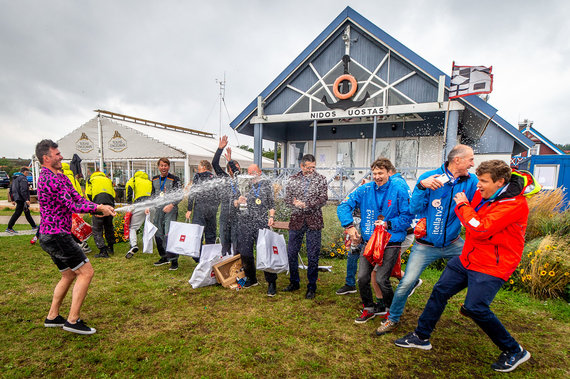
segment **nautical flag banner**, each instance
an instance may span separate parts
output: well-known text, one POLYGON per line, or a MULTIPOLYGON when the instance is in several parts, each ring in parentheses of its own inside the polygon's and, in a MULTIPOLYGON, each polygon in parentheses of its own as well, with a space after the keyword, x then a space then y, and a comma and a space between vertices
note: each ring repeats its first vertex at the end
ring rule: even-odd
POLYGON ((476 66, 456 66, 453 61, 451 83, 449 94, 449 99, 457 98, 472 95, 489 93, 492 92, 493 75, 492 74, 492 67, 476 66))

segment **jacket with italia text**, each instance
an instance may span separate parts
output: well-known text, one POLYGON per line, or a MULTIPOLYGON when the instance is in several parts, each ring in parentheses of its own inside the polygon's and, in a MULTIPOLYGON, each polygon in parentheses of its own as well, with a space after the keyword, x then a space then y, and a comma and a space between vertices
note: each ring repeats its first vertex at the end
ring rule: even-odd
POLYGON ((497 197, 489 201, 483 200, 478 190, 470 204, 464 203, 458 205, 455 211, 466 229, 466 239, 460 259, 465 268, 497 277, 506 281, 517 267, 520 262, 524 246, 524 239, 529 211, 527 200, 523 195, 525 188, 524 181, 519 175, 513 174, 508 184, 497 197))
POLYGON ((361 215, 361 229, 362 237, 365 242, 369 240, 374 230, 374 223, 380 214, 384 216, 384 221, 389 222, 388 232, 392 234, 389 242, 400 242, 404 240, 406 236, 406 230, 411 225, 412 215, 409 210, 409 187, 405 183, 395 184, 390 177, 387 183, 380 187, 374 182, 367 183, 359 187, 347 196, 343 202, 337 208, 337 214, 342 226, 347 227, 353 223, 353 210, 360 207, 361 215))
POLYGON ((423 241, 436 247, 445 247, 458 238, 461 228, 461 224, 454 211, 456 205, 453 199, 458 192, 464 192, 469 200, 473 199, 475 193, 478 180, 474 174, 468 173, 469 174, 449 181, 436 190, 424 189, 420 189, 420 181, 432 175, 441 175, 447 171, 447 162, 436 170, 429 171, 421 175, 418 180, 411 197, 410 206, 410 212, 418 218, 426 217, 426 223, 427 235, 421 239, 420 243, 423 241))
POLYGON ((104 204, 114 206, 115 192, 111 180, 107 178, 103 172, 97 171, 92 174, 87 182, 86 187, 85 193, 88 199, 98 204, 104 204))

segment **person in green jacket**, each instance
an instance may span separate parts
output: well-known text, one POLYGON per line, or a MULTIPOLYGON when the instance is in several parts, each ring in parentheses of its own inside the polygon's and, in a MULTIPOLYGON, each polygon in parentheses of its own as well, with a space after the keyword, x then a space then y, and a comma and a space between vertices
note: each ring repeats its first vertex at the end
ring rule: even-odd
MULTIPOLYGON (((95 215, 92 219, 92 227, 93 237, 97 247, 101 252, 94 257, 101 258, 109 258, 109 253, 113 253, 113 245, 115 241, 114 233, 113 216, 103 216, 95 215), (107 244, 104 243, 106 239, 107 244)), ((105 176, 104 172, 96 171, 90 177, 86 186, 86 195, 89 200, 99 204, 105 204, 114 207, 115 192, 111 180, 105 176)))
MULTIPOLYGON (((137 171, 131 179, 126 184, 127 202, 134 204, 141 203, 150 199, 152 188, 152 182, 145 171, 137 171)), ((145 219, 145 208, 138 206, 133 210, 130 222, 129 233, 130 248, 124 258, 130 259, 139 249, 137 245, 137 231, 142 225, 145 219)))

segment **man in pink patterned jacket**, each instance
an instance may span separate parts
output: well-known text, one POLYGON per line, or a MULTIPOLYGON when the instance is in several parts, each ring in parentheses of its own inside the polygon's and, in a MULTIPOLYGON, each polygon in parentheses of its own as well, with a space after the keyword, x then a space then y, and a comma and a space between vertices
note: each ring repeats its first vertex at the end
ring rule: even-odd
POLYGON ((80 334, 95 334, 96 329, 88 327, 79 317, 80 308, 86 296, 89 285, 93 276, 93 268, 89 260, 71 236, 72 213, 98 213, 103 216, 116 215, 113 207, 88 201, 78 194, 68 178, 61 171, 61 162, 63 158, 56 143, 50 140, 43 140, 36 145, 36 156, 42 166, 37 183, 41 217, 39 242, 43 250, 47 252, 61 273, 61 279, 55 288, 50 310, 44 323, 44 327, 63 327, 64 330, 80 334), (71 285, 75 280, 70 311, 66 320, 59 313, 59 309, 71 285))

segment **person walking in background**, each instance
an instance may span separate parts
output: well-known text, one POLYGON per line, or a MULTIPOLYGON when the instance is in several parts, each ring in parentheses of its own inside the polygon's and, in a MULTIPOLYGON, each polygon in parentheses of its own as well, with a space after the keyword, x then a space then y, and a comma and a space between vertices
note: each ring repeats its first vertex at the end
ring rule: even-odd
MULTIPOLYGON (((95 215, 92 219, 92 229, 93 238, 99 251, 95 258, 109 258, 109 254, 114 252, 113 246, 115 242, 113 216, 107 216, 95 215)), ((90 176, 86 186, 86 197, 97 204, 105 204, 114 207, 115 201, 115 193, 112 182, 103 172, 97 171, 90 176)))
MULTIPOLYGON (((178 216, 178 205, 183 197, 176 197, 176 199, 168 199, 155 208, 153 223, 157 228, 155 239, 160 258, 154 265, 159 266, 171 263, 169 270, 178 270, 178 255, 166 252, 168 233, 171 221, 176 221, 178 216)), ((165 198, 170 194, 181 189, 181 183, 179 177, 170 173, 170 159, 163 157, 158 160, 157 165, 160 174, 153 177, 152 184, 151 198, 165 198)), ((150 208, 145 208, 145 214, 150 214, 150 208)))
MULTIPOLYGON (((127 182, 125 187, 127 192, 126 199, 128 203, 136 204, 141 203, 151 198, 152 188, 152 184, 146 172, 142 171, 137 171, 131 179, 127 182)), ((145 220, 145 209, 141 207, 135 207, 132 213, 129 230, 129 236, 130 248, 124 258, 130 259, 139 249, 137 243, 137 232, 145 220)))
POLYGON ((290 178, 286 188, 285 202, 292 210, 289 225, 289 235, 288 254, 290 277, 290 284, 283 290, 287 292, 298 290, 300 286, 300 280, 298 268, 298 256, 305 234, 306 239, 308 266, 307 274, 308 284, 305 299, 313 299, 315 295, 318 276, 318 265, 321 247, 321 231, 324 226, 322 210, 328 199, 328 188, 326 178, 315 172, 316 160, 312 154, 306 154, 301 158, 300 165, 301 171, 290 178))
POLYGON ((239 198, 240 193, 236 177, 239 173, 240 167, 239 163, 231 159, 231 148, 227 147, 228 141, 228 137, 224 135, 220 139, 218 148, 212 160, 212 165, 218 178, 225 178, 229 181, 220 187, 220 206, 219 229, 220 240, 222 245, 222 255, 227 255, 231 253, 232 246, 236 251, 236 245, 238 237, 238 210, 233 206, 233 202, 239 198), (219 161, 224 148, 226 148, 225 157, 227 162, 226 173, 220 166, 219 161))
POLYGON ((467 287, 464 304, 460 308, 461 314, 472 319, 489 337, 502 352, 491 368, 500 372, 511 372, 532 356, 509 333, 489 307, 497 293, 515 270, 520 262, 524 246, 524 238, 529 212, 527 201, 524 195, 530 191, 531 183, 536 188, 534 178, 528 173, 512 172, 508 165, 500 160, 489 160, 481 163, 476 170, 478 179, 477 190, 471 203, 464 192, 458 192, 454 195, 455 213, 466 230, 466 239, 460 256, 451 258, 435 286, 414 331, 395 341, 396 346, 428 350, 432 347, 429 339, 450 298, 467 287))
POLYGON ((14 202, 16 206, 13 214, 8 223, 6 231, 7 233, 18 234, 13 228, 16 222, 23 212, 28 222, 34 231, 37 229, 37 225, 32 217, 29 209, 30 201, 30 195, 27 177, 31 173, 27 167, 22 167, 19 172, 15 173, 10 188, 10 192, 13 204, 14 202))
POLYGON ((85 199, 78 194, 64 174, 58 172, 61 168, 62 157, 57 144, 50 140, 43 140, 36 145, 35 154, 42 167, 38 179, 38 197, 42 222, 40 226, 40 245, 49 255, 61 274, 61 278, 55 288, 49 312, 44 322, 44 327, 62 327, 67 331, 80 334, 94 334, 97 330, 88 326, 80 318, 80 311, 94 273, 93 268, 87 257, 71 237, 72 213, 92 213, 99 212, 104 216, 115 216, 113 207, 102 204, 96 204, 85 199), (75 281, 69 314, 67 320, 58 313, 62 303, 71 285, 75 281))

